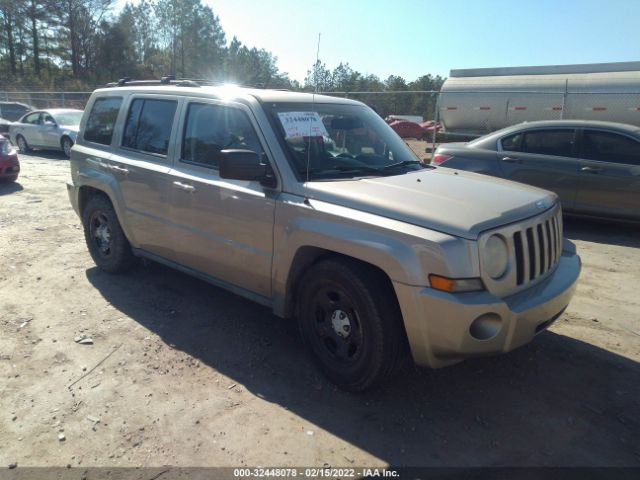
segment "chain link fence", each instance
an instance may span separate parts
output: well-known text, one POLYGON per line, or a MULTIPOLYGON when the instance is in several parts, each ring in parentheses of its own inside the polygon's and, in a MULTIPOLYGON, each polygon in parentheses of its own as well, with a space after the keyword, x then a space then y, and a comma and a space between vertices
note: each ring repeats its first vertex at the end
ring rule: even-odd
POLYGON ((35 109, 63 108, 84 109, 85 106, 92 92, 56 92, 34 91, 23 92, 17 91, 0 91, 0 102, 12 102, 23 103, 35 109))

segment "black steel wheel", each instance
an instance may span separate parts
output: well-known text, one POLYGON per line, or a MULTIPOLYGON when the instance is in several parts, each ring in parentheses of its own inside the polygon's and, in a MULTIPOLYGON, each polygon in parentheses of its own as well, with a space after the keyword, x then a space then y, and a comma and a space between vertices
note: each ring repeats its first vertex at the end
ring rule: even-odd
POLYGON ((359 391, 380 383, 395 371, 404 357, 406 342, 397 301, 392 289, 379 273, 362 264, 348 260, 334 259, 323 261, 313 266, 303 277, 300 284, 297 306, 299 327, 303 338, 318 366, 331 381, 346 390, 359 391))
POLYGON ((83 212, 83 223, 86 242, 90 253, 97 266, 108 273, 118 273, 128 270, 133 264, 135 260, 131 247, 120 225, 110 200, 105 195, 95 195, 88 200, 83 212))

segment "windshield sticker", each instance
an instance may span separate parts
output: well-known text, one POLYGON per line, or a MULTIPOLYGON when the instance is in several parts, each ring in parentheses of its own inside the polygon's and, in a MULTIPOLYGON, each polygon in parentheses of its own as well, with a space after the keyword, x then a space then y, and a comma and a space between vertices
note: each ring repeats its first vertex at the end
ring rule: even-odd
POLYGON ((285 135, 286 139, 300 137, 328 137, 329 135, 318 113, 316 112, 278 112, 278 116, 285 131, 285 135))

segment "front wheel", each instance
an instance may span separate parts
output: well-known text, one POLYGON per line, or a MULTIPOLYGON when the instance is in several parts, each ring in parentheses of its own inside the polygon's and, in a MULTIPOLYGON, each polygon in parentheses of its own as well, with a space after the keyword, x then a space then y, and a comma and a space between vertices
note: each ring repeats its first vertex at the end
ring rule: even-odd
POLYGON ((131 246, 122 229, 112 205, 108 198, 103 195, 95 195, 89 199, 82 215, 86 244, 93 259, 99 268, 109 273, 120 273, 129 269, 135 261, 131 246))
POLYGON ((71 149, 74 143, 69 137, 64 137, 61 142, 62 149, 64 153, 64 155, 68 158, 70 158, 71 153, 71 149))
POLYGON ((302 277, 298 300, 298 321, 301 334, 318 366, 329 379, 341 388, 351 391, 364 390, 389 378, 398 368, 405 356, 406 345, 401 316, 394 293, 384 278, 371 268, 349 260, 332 260, 319 261, 302 277))

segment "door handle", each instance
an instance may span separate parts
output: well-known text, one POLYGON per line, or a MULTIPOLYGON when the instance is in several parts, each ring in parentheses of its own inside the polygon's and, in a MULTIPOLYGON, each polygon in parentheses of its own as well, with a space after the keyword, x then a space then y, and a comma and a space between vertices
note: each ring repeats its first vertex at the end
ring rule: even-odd
POLYGON ((114 165, 108 165, 108 169, 112 171, 126 175, 130 173, 128 169, 123 167, 121 167, 114 165))
POLYGON ((502 158, 502 161, 508 163, 522 163, 522 161, 520 159, 512 157, 507 156, 502 158))
POLYGON ((174 181, 173 184, 176 188, 189 192, 195 192, 196 188, 192 185, 183 183, 176 181, 174 181))
POLYGON ((598 173, 602 171, 604 169, 600 167, 596 167, 584 166, 586 167, 582 167, 581 170, 583 172, 598 173))

